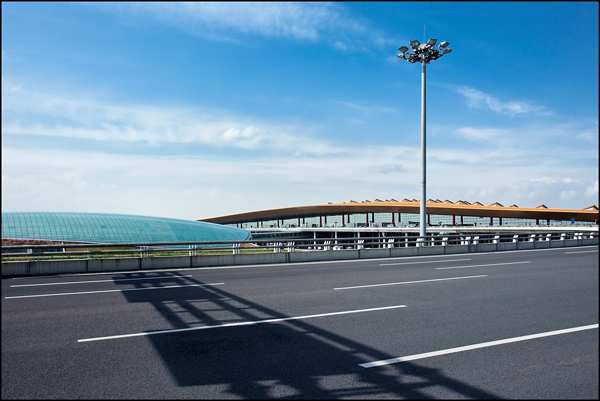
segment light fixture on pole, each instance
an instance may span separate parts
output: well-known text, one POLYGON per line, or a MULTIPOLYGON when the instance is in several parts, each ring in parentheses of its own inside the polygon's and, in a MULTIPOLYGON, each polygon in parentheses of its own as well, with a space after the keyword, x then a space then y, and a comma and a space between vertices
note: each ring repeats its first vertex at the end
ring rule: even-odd
POLYGON ((420 236, 419 241, 424 242, 422 245, 426 245, 426 150, 426 66, 430 61, 435 60, 446 54, 450 53, 453 50, 448 48, 449 42, 444 41, 439 44, 437 49, 433 48, 437 44, 437 39, 429 39, 426 43, 420 44, 418 40, 410 40, 410 45, 412 49, 412 54, 406 46, 401 46, 398 50, 401 52, 396 56, 411 63, 421 62, 422 66, 422 88, 421 111, 421 189, 420 212, 420 236))

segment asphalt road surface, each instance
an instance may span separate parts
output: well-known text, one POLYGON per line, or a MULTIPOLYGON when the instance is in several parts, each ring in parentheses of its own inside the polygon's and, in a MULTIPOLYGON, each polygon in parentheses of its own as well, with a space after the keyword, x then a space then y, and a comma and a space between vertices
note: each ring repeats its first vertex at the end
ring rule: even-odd
POLYGON ((151 398, 250 399, 428 398, 457 399, 598 399, 598 246, 555 249, 293 264, 68 275, 2 279, 2 399, 147 399, 151 398))

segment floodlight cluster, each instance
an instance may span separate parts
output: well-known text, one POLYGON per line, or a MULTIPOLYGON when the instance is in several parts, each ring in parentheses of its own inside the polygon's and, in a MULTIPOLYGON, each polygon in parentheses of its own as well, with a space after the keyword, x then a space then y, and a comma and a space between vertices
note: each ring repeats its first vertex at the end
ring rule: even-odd
POLYGON ((433 47, 437 44, 437 39, 429 39, 426 43, 420 44, 418 40, 411 40, 410 45, 412 49, 412 54, 406 46, 401 46, 398 50, 401 52, 396 56, 411 63, 424 63, 428 64, 431 60, 436 60, 443 55, 449 53, 453 50, 448 48, 449 42, 444 41, 439 44, 437 49, 433 47))

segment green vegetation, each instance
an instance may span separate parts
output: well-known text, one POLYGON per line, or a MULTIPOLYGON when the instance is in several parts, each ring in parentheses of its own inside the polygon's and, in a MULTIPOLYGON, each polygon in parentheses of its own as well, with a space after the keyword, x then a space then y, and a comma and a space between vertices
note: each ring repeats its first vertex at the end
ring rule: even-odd
MULTIPOLYGON (((224 249, 208 250, 204 249, 182 250, 149 250, 137 250, 134 252, 118 252, 96 251, 92 250, 88 251, 80 251, 86 254, 72 254, 68 252, 53 255, 49 255, 30 253, 24 253, 18 256, 2 256, 2 262, 29 261, 64 260, 87 259, 135 258, 139 258, 143 253, 143 257, 165 257, 190 256, 232 255, 233 249, 224 249)), ((237 249, 240 254, 273 253, 273 249, 256 247, 258 248, 247 248, 237 249)), ((282 252, 287 251, 282 248, 282 252)))

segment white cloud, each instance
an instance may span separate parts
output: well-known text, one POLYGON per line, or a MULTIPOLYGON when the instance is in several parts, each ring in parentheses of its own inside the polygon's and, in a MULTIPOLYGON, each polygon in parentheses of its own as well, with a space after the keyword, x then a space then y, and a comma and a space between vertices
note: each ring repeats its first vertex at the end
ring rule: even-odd
MULTIPOLYGON (((317 127, 301 127, 300 123, 283 125, 198 107, 191 108, 109 104, 91 98, 34 93, 25 87, 17 92, 2 91, 3 139, 11 135, 11 145, 2 146, 2 210, 25 210, 90 211, 147 214, 183 218, 200 218, 277 207, 380 198, 420 198, 420 153, 418 148, 398 146, 355 146, 345 141, 333 143, 318 137, 317 127), (70 141, 65 141, 63 150, 20 147, 14 137, 25 134, 84 139, 112 145, 147 143, 183 151, 178 156, 145 154, 114 154, 80 148, 69 151, 70 141), (252 149, 256 152, 223 152, 211 157, 214 149, 252 149), (189 145, 197 145, 198 152, 188 151, 189 145)), ((428 145, 428 198, 477 200, 485 204, 496 202, 533 207, 543 203, 550 207, 582 208, 597 203, 598 191, 597 149, 588 146, 566 150, 561 146, 549 146, 540 138, 564 138, 571 142, 581 131, 567 124, 550 129, 460 127, 453 133, 471 141, 453 142, 451 146, 428 145)), ((343 105, 366 112, 386 112, 385 108, 363 106, 347 102, 343 105)))
POLYGON ((231 128, 225 131, 219 138, 227 142, 235 142, 237 146, 244 148, 254 148, 258 146, 261 139, 260 133, 258 129, 252 125, 250 125, 242 129, 236 128, 231 128))
POLYGON ((95 99, 84 98, 73 95, 69 97, 22 90, 17 93, 2 90, 2 135, 33 135, 51 137, 73 138, 106 142, 138 142, 157 146, 167 144, 200 144, 218 147, 265 150, 296 154, 301 153, 320 155, 339 152, 339 147, 324 140, 312 137, 310 125, 282 125, 258 121, 254 118, 234 114, 225 110, 217 110, 199 107, 165 107, 141 105, 125 105, 104 103, 95 99))
POLYGON ((560 194, 560 199, 564 201, 570 201, 574 199, 575 199, 578 194, 576 191, 572 190, 568 190, 566 191, 561 191, 560 194))
POLYGON ((357 150, 352 153, 326 158, 276 156, 267 159, 249 160, 183 156, 176 157, 145 155, 122 155, 80 150, 74 151, 33 148, 22 149, 4 146, 2 150, 2 209, 7 211, 30 210, 90 211, 162 215, 166 217, 196 218, 289 205, 324 203, 328 201, 346 201, 355 196, 357 183, 362 183, 364 188, 381 187, 391 180, 397 183, 408 182, 407 176, 394 171, 379 174, 372 172, 382 161, 404 156, 406 163, 415 164, 414 157, 405 149, 369 149, 357 150))
POLYGON ((335 100, 333 102, 349 108, 353 110, 358 111, 365 114, 376 114, 385 113, 389 114, 393 113, 397 113, 397 110, 391 107, 386 106, 374 105, 369 105, 361 104, 354 102, 335 100))
POLYGON ((333 45, 336 49, 343 52, 347 50, 347 45, 340 41, 335 41, 333 45))
POLYGON ((244 33, 254 33, 266 36, 279 36, 313 40, 318 38, 319 32, 330 17, 335 20, 339 18, 330 5, 324 4, 288 3, 228 3, 194 2, 190 3, 170 2, 166 3, 148 3, 135 6, 142 7, 155 18, 179 26, 187 26, 196 33, 205 33, 209 34, 234 29, 244 33))
POLYGON ((468 106, 474 108, 487 108, 497 113, 512 116, 523 114, 551 115, 552 114, 542 106, 523 100, 513 100, 503 101, 493 96, 473 88, 467 87, 459 87, 456 91, 467 99, 468 106))
POLYGON ((452 140, 438 156, 443 160, 456 160, 471 163, 481 163, 488 164, 493 162, 502 165, 520 165, 524 167, 535 166, 552 169, 556 166, 579 165, 594 167, 598 163, 597 140, 591 141, 597 146, 591 146, 586 136, 582 137, 579 133, 588 132, 591 128, 580 126, 585 123, 578 122, 557 124, 543 121, 533 122, 528 121, 526 125, 514 126, 507 128, 485 127, 460 127, 448 132, 452 140))
POLYGON ((359 41, 369 40, 373 45, 382 46, 390 42, 382 34, 346 14, 344 6, 334 3, 320 2, 147 2, 110 4, 94 3, 88 5, 100 10, 111 13, 128 22, 141 23, 152 21, 169 25, 193 35, 210 40, 244 42, 249 40, 248 35, 258 35, 266 37, 280 37, 306 41, 325 41, 338 50, 345 51, 349 49, 360 50, 359 41))
POLYGON ((599 134, 598 131, 598 125, 596 122, 596 126, 595 129, 590 129, 584 130, 575 136, 578 139, 591 143, 597 143, 599 134))
POLYGON ((584 178, 580 179, 573 179, 570 183, 561 182, 565 180, 539 179, 530 179, 518 176, 518 171, 510 172, 506 177, 496 177, 475 195, 487 200, 483 203, 497 201, 505 205, 516 204, 521 207, 535 207, 543 203, 550 208, 582 209, 592 204, 597 204, 597 193, 588 190, 591 183, 584 178))
POLYGON ((536 178, 532 179, 533 184, 534 183, 549 184, 554 184, 560 181, 556 179, 551 177, 539 177, 541 178, 536 178))
MULTIPOLYGON (((89 150, 57 150, 27 147, 21 148, 2 146, 2 209, 6 211, 29 210, 88 211, 143 214, 192 219, 280 207, 381 198, 420 198, 420 154, 418 149, 405 147, 371 147, 351 149, 325 157, 274 155, 265 158, 193 156, 122 155, 89 150)), ((478 163, 469 164, 440 160, 437 150, 428 162, 427 197, 443 199, 478 201, 487 204, 497 201, 509 205, 515 203, 522 207, 534 207, 542 203, 549 207, 582 208, 597 203, 598 191, 597 178, 592 181, 585 177, 598 177, 595 168, 570 165, 552 167, 532 165, 525 168, 521 165, 503 166, 481 154, 478 163)))
POLYGON ((387 174, 399 172, 405 172, 408 170, 400 163, 387 163, 371 168, 371 172, 375 174, 387 174))
MULTIPOLYGON (((599 191, 598 179, 596 181, 586 188, 585 192, 585 196, 588 197, 598 199, 599 191)), ((596 204, 598 206, 600 206, 600 205, 596 204)))
POLYGON ((479 141, 495 141, 502 136, 507 134, 506 130, 495 128, 484 128, 466 127, 462 127, 455 130, 457 134, 470 140, 479 141))

